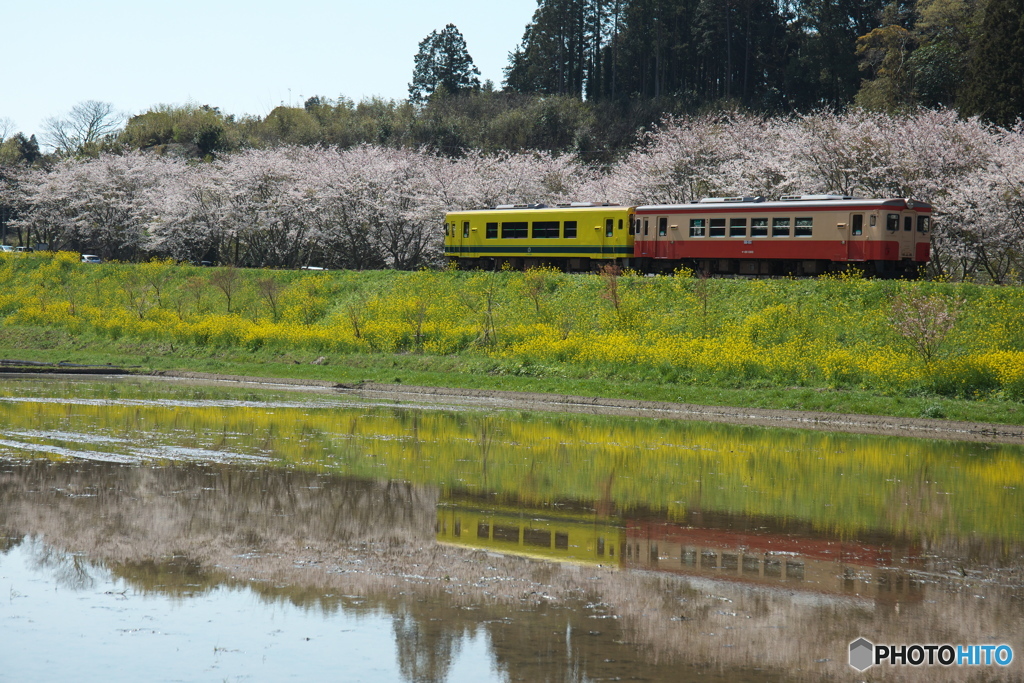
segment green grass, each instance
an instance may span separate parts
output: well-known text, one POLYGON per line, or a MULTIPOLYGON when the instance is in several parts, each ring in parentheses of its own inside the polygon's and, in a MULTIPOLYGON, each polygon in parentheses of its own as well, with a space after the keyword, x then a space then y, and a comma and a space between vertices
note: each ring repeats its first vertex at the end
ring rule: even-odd
POLYGON ((653 401, 681 402, 701 405, 813 411, 912 418, 930 417, 998 424, 1024 424, 1024 405, 990 396, 970 400, 932 396, 889 396, 866 390, 805 387, 712 387, 688 383, 686 376, 675 376, 671 382, 651 368, 631 368, 618 365, 595 369, 557 363, 534 365, 477 355, 435 356, 409 353, 391 354, 342 354, 336 353, 255 351, 178 345, 148 340, 112 339, 94 334, 74 335, 59 329, 27 327, 0 327, 0 358, 46 362, 63 362, 131 367, 138 372, 177 370, 259 377, 322 380, 348 384, 367 382, 420 386, 547 393, 653 401), (312 364, 322 356, 323 364, 312 364))
POLYGON ((298 271, 208 269, 164 263, 82 266, 74 255, 29 254, 24 258, 0 258, 0 358, 137 367, 137 371, 183 370, 264 377, 537 392, 725 406, 950 419, 1007 424, 1024 424, 1024 288, 929 282, 912 283, 839 277, 814 280, 702 280, 684 275, 658 278, 567 275, 543 269, 524 273, 349 271, 312 274, 298 271), (948 328, 935 331, 942 318, 953 320, 948 328))

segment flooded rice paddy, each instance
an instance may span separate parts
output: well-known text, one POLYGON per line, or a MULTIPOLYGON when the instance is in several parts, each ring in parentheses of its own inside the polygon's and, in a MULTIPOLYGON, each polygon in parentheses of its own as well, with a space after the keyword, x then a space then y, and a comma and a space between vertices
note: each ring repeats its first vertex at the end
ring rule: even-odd
POLYGON ((113 681, 604 681, 1023 680, 1024 676, 1024 447, 620 417, 527 412, 482 404, 462 407, 373 402, 328 391, 288 391, 149 379, 89 380, 7 376, 0 389, 0 681, 96 680, 113 681), (849 665, 849 644, 861 636, 876 644, 1007 645, 1015 655, 1010 665, 874 666, 860 673, 849 665))

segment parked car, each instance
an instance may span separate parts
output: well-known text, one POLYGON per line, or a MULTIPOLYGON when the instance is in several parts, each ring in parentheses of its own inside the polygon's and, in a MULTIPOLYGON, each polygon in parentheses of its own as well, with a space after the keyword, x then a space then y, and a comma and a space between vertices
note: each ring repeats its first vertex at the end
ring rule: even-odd
POLYGON ((99 264, 103 262, 100 257, 96 255, 86 254, 81 255, 81 263, 88 263, 99 264))
POLYGON ((14 246, 10 245, 0 245, 0 252, 14 252, 16 251, 14 246))
POLYGON ((14 249, 17 252, 28 252, 32 251, 32 249, 28 247, 23 246, 19 246, 14 249))

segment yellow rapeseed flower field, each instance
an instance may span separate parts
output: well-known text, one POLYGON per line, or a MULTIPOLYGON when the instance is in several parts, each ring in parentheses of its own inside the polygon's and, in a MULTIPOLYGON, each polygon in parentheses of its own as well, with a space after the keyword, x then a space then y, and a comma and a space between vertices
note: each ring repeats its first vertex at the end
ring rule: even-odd
POLYGON ((1024 292, 1020 288, 947 283, 868 280, 848 275, 815 279, 731 280, 698 278, 685 271, 666 277, 623 275, 566 275, 548 268, 524 272, 393 271, 318 273, 240 269, 216 278, 218 270, 157 261, 146 264, 80 264, 76 254, 8 254, 0 258, 0 317, 5 325, 61 328, 73 333, 155 340, 212 347, 346 353, 402 353, 483 355, 503 363, 548 366, 571 364, 607 373, 619 367, 649 371, 661 380, 714 385, 857 387, 897 394, 925 391, 968 397, 997 392, 1012 399, 1024 398, 1024 292))

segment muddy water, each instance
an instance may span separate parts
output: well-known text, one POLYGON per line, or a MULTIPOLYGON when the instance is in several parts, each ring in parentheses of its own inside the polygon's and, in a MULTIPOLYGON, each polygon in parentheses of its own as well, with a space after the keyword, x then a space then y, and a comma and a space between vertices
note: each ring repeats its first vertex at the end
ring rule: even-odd
POLYGON ((350 680, 354 681, 725 680, 1022 680, 1024 650, 1024 450, 1020 447, 636 419, 364 402, 325 392, 273 391, 136 379, 100 382, 4 377, 0 396, 0 680, 350 680), (1008 645, 1015 655, 1011 665, 933 667, 875 666, 860 674, 848 665, 849 643, 859 637, 883 644, 1008 645))

